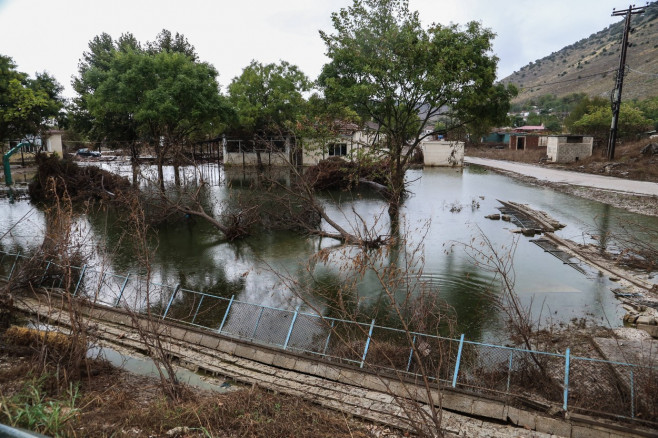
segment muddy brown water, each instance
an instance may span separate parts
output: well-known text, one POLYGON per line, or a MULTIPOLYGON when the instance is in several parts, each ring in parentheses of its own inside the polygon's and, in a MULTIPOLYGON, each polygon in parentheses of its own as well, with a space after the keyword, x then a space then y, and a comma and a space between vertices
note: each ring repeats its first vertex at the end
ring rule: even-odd
MULTIPOLYGON (((614 248, 614 241, 599 238, 608 233, 634 232, 641 236, 644 228, 658 230, 658 218, 638 215, 597 202, 562 194, 548 188, 522 183, 476 166, 461 169, 426 169, 409 171, 407 176, 411 195, 405 202, 402 214, 411 246, 423 242, 424 265, 421 278, 431 285, 434 293, 453 307, 458 319, 456 333, 464 333, 469 340, 500 341, 505 338, 504 315, 492 304, 487 291, 498 291, 495 274, 475 264, 462 244, 478 246, 484 234, 498 248, 511 248, 513 223, 484 219, 486 215, 497 212, 498 199, 530 204, 532 208, 545 211, 566 225, 557 234, 580 243, 596 243, 614 248)), ((335 241, 304 236, 289 232, 263 232, 236 242, 225 242, 215 230, 198 220, 182 217, 179 222, 157 229, 157 244, 152 261, 154 280, 195 290, 279 308, 292 309, 302 303, 286 286, 280 277, 281 272, 295 279, 305 279, 304 266, 317 249, 335 246, 335 241)), ((545 252, 526 237, 517 237, 518 241, 513 257, 515 289, 526 306, 532 304, 533 315, 547 325, 585 318, 603 325, 620 326, 623 312, 612 291, 618 284, 592 270, 582 273, 545 252)), ((138 259, 122 242, 122 230, 115 225, 111 212, 103 211, 77 219, 75 236, 90 256, 90 264, 121 274, 138 270, 138 259)), ((0 249, 27 252, 36 249, 43 239, 44 213, 26 201, 11 202, 0 198, 0 236, 27 213, 32 212, 0 242, 0 249)), ((323 195, 327 209, 343 226, 355 225, 353 209, 386 234, 388 227, 385 205, 377 195, 367 190, 353 193, 339 192, 323 195)), ((209 185, 208 197, 218 213, 231 195, 240 190, 248 190, 257 175, 240 168, 224 169, 215 165, 207 165, 197 169, 187 168, 183 179, 191 180, 202 174, 209 185)), ((359 283, 360 306, 378 318, 378 323, 390 321, 375 308, 383 298, 382 288, 371 271, 359 283)), ((322 282, 340 284, 345 278, 334 262, 314 266, 314 273, 322 282)), ((116 162, 103 166, 132 178, 130 167, 116 162)), ((145 166, 144 173, 153 175, 153 169, 145 166)), ((167 169, 167 178, 173 180, 172 169, 167 169)), ((323 309, 323 298, 317 297, 317 304, 323 309)), ((288 176, 283 172, 279 178, 285 182, 288 176)))

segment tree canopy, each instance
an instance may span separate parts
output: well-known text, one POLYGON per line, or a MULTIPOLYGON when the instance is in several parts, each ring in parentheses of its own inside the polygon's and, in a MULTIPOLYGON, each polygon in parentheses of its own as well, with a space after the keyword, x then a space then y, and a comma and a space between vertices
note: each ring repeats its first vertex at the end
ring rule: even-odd
POLYGON ((319 82, 328 100, 343 102, 350 106, 365 119, 376 122, 383 136, 382 152, 388 155, 390 169, 389 194, 389 212, 396 213, 404 190, 404 172, 411 155, 424 138, 432 134, 433 121, 440 115, 454 126, 485 119, 494 122, 505 119, 513 89, 494 84, 496 73, 497 58, 491 54, 493 33, 476 22, 468 23, 463 29, 456 25, 446 26, 435 24, 426 29, 422 26, 417 12, 410 11, 406 0, 355 0, 353 5, 331 15, 335 32, 331 34, 321 32, 331 62, 324 66, 319 82))
POLYGON ((170 150, 179 151, 183 145, 201 135, 216 133, 229 111, 220 93, 217 78, 218 73, 210 64, 198 61, 193 48, 181 34, 172 39, 170 32, 162 31, 155 42, 146 43, 146 49, 130 34, 124 34, 115 42, 107 33, 96 37, 89 43, 89 51, 84 54, 79 67, 79 76, 72 82, 78 95, 76 102, 76 115, 77 127, 96 140, 127 142, 131 144, 138 140, 151 145, 155 151, 162 183, 161 167, 170 150))
POLYGON ((64 105, 64 99, 60 96, 63 88, 54 78, 47 73, 37 73, 33 79, 26 74, 16 70, 16 65, 10 57, 0 55, 0 140, 18 140, 29 135, 39 135, 47 126, 56 124, 58 119, 62 117, 61 111, 64 105))
POLYGON ((296 66, 283 61, 278 64, 273 63, 264 65, 256 61, 252 61, 243 71, 241 75, 233 79, 228 87, 229 101, 237 115, 233 130, 248 135, 252 135, 257 132, 264 133, 285 129, 290 123, 294 123, 304 110, 305 104, 303 93, 309 90, 311 85, 310 81, 304 73, 296 66))
MULTIPOLYGON (((602 139, 607 137, 610 131, 610 125, 612 117, 612 112, 610 107, 604 106, 595 107, 589 112, 585 114, 577 121, 573 123, 573 127, 574 133, 588 134, 602 139)), ((644 116, 641 110, 626 103, 622 103, 619 115, 618 130, 620 138, 631 136, 650 129, 651 127, 651 121, 644 116)))
POLYGON ((153 42, 147 42, 144 49, 132 34, 123 34, 116 42, 107 34, 102 34, 92 40, 79 65, 79 75, 73 80, 73 86, 78 95, 76 102, 78 128, 94 139, 116 141, 152 140, 164 136, 170 141, 182 142, 210 129, 210 123, 226 115, 227 109, 219 90, 217 79, 218 73, 212 65, 197 60, 196 52, 183 35, 177 33, 174 38, 168 30, 163 30, 153 42))

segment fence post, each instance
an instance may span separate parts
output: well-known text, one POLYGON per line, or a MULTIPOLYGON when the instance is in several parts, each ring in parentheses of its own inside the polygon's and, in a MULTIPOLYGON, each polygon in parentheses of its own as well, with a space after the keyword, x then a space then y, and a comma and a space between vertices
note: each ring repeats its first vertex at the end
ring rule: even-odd
POLYGON ((369 347, 373 330, 374 329, 375 319, 372 319, 369 331, 368 338, 367 338, 364 350, 360 364, 360 368, 363 368, 367 354, 369 347))
POLYGON ((412 360, 415 343, 416 339, 416 335, 415 334, 412 340, 412 344, 409 355, 406 371, 409 372, 410 366, 412 360))
POLYGON ((201 298, 198 305, 192 320, 191 324, 194 324, 195 320, 197 316, 203 301, 205 297, 205 295, 201 295, 201 298))
POLYGON ((79 286, 85 274, 87 266, 88 265, 84 264, 81 271, 80 276, 77 283, 74 291, 73 296, 76 296, 78 291, 79 286))
POLYGON ((287 335, 283 348, 285 350, 286 350, 292 333, 295 322, 299 312, 299 305, 298 305, 293 316, 287 335))
POLYGON ((234 300, 234 295, 232 295, 232 296, 227 307, 226 311, 219 328, 218 333, 222 334, 221 333, 222 330, 230 310, 233 302, 234 300))
POLYGON ((631 401, 631 418, 634 418, 634 374, 632 368, 630 371, 630 381, 631 401))
POLYGON ((452 386, 453 388, 456 387, 458 376, 459 371, 462 352, 463 348, 464 338, 464 334, 461 334, 456 363, 453 377, 452 386))
POLYGON ((129 278, 131 274, 129 272, 125 279, 121 289, 120 292, 119 296, 116 301, 115 303, 115 307, 117 307, 120 305, 120 301, 122 297, 126 286, 129 280, 129 278))
POLYGON ((164 313, 162 317, 163 321, 165 319, 168 313, 170 307, 180 287, 180 284, 177 284, 171 296, 167 306, 164 313))
POLYGON ((565 355, 565 371, 564 384, 563 405, 563 409, 566 413, 568 406, 568 393, 569 379, 570 357, 570 349, 567 347, 565 355))
POLYGON ((49 268, 51 264, 51 261, 48 261, 47 265, 43 273, 39 283, 39 286, 42 286, 42 284, 47 274, 49 268))
POLYGON ((10 280, 16 266, 19 258, 20 256, 20 251, 16 254, 16 258, 14 262, 7 278, 9 280, 10 280))
POLYGON ((511 350, 510 353, 508 368, 507 388, 506 391, 509 394, 510 385, 511 381, 511 375, 513 359, 514 350, 511 350))
POLYGON ((326 356, 326 352, 328 348, 332 331, 333 331, 334 325, 335 320, 332 320, 331 323, 331 327, 329 331, 329 333, 327 337, 323 351, 323 356, 327 357, 326 356))
POLYGON ((254 330, 250 339, 253 340, 255 337, 257 330, 258 327, 264 310, 264 306, 263 308, 262 306, 257 319, 254 330))

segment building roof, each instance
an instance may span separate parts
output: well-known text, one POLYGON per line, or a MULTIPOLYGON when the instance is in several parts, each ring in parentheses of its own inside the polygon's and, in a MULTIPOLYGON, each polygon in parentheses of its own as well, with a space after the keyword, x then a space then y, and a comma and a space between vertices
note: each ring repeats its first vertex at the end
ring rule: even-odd
POLYGON ((543 124, 538 126, 536 125, 527 125, 519 127, 515 129, 517 132, 521 132, 526 131, 524 132, 533 131, 543 131, 546 129, 543 124))

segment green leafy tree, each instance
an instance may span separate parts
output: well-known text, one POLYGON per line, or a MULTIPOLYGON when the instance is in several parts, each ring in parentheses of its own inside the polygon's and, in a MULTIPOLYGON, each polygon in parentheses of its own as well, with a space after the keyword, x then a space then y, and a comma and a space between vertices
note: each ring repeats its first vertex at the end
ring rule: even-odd
POLYGON ((273 63, 264 65, 254 60, 248 66, 244 68, 240 76, 234 78, 228 86, 228 99, 236 115, 231 126, 231 134, 250 139, 255 149, 259 166, 262 166, 261 155, 261 150, 272 150, 272 145, 270 138, 292 133, 292 128, 304 111, 306 104, 303 93, 310 89, 311 83, 305 74, 296 66, 282 60, 278 65, 273 63))
POLYGON ((72 86, 78 96, 74 98, 70 110, 72 127, 76 132, 85 136, 90 140, 109 143, 116 147, 128 146, 132 153, 133 162, 139 153, 136 142, 139 138, 136 124, 131 113, 123 111, 111 111, 107 108, 103 113, 103 117, 95 117, 89 110, 90 103, 99 87, 107 78, 115 57, 119 54, 142 50, 140 44, 131 33, 124 34, 115 42, 109 34, 104 33, 93 38, 88 45, 88 51, 84 52, 78 66, 78 76, 73 79, 72 86))
MULTIPOLYGON (((568 132, 576 133, 576 128, 574 124, 581 119, 584 115, 595 111, 601 108, 605 108, 610 106, 610 102, 605 99, 600 97, 595 97, 591 99, 588 97, 583 97, 572 109, 569 115, 565 118, 564 123, 565 127, 568 132)), ((608 122, 608 129, 610 124, 610 119, 608 122)))
POLYGON ((504 122, 512 90, 494 84, 497 60, 491 53, 492 32, 473 21, 462 29, 455 25, 445 26, 435 24, 426 29, 422 27, 417 12, 410 12, 407 1, 387 0, 355 0, 353 5, 332 15, 335 34, 321 33, 331 62, 324 66, 319 82, 327 98, 333 102, 341 102, 351 107, 366 120, 372 120, 378 125, 383 142, 375 153, 385 155, 388 162, 387 202, 390 216, 396 221, 405 190, 404 175, 411 157, 431 128, 439 115, 443 115, 457 125, 464 125, 481 117, 504 122))
POLYGON ((652 123, 654 129, 658 129, 658 97, 654 97, 652 98, 646 99, 637 103, 637 107, 641 110, 645 117, 649 119, 652 123))
POLYGON ((233 79, 228 87, 228 98, 237 115, 232 128, 237 131, 250 135, 261 132, 277 132, 290 123, 296 121, 299 115, 303 113, 305 105, 304 93, 310 89, 311 83, 305 74, 296 66, 283 61, 278 64, 268 64, 264 65, 256 61, 252 61, 243 71, 241 75, 233 79))
POLYGON ((39 136, 44 129, 57 124, 58 120, 63 118, 62 109, 64 105, 64 99, 60 96, 63 88, 53 77, 46 73, 37 73, 34 79, 29 78, 27 74, 17 71, 12 58, 0 55, 0 139, 17 140, 29 135, 39 136))
POLYGON ((80 93, 78 104, 88 121, 87 126, 90 134, 117 141, 144 142, 150 145, 155 152, 160 186, 164 187, 162 166, 168 157, 173 157, 175 166, 182 148, 199 136, 212 132, 227 117, 228 109, 219 91, 217 80, 217 71, 209 64, 197 61, 188 55, 189 47, 185 50, 155 49, 154 43, 149 43, 149 49, 144 51, 131 35, 127 33, 115 43, 103 35, 94 39, 90 44, 91 54, 85 57, 80 76, 75 82, 76 90, 80 93))
MULTIPOLYGON (((608 107, 597 107, 592 111, 584 115, 577 121, 573 123, 574 132, 584 134, 592 135, 600 139, 607 138, 610 131, 610 127, 612 116, 612 110, 608 107)), ((651 125, 651 121, 644 116, 641 110, 626 103, 622 103, 619 115, 618 130, 618 138, 631 137, 649 129, 651 125)))

